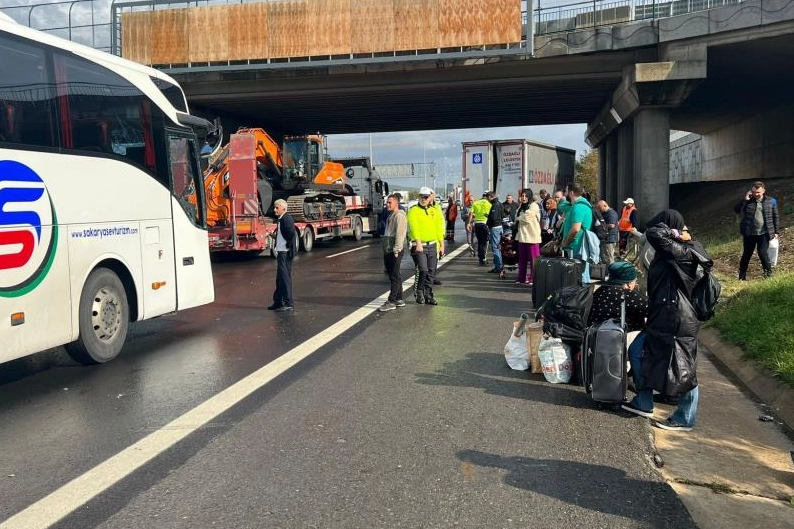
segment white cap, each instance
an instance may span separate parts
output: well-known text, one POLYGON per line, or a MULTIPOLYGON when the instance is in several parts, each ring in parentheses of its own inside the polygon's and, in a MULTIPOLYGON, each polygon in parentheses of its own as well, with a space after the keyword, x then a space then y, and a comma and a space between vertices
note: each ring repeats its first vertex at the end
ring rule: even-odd
POLYGON ((430 196, 429 195, 433 194, 433 190, 428 187, 421 187, 420 191, 419 189, 419 196, 426 195, 430 196))
POLYGON ((632 205, 635 203, 633 198, 629 197, 623 203, 628 205, 632 205))

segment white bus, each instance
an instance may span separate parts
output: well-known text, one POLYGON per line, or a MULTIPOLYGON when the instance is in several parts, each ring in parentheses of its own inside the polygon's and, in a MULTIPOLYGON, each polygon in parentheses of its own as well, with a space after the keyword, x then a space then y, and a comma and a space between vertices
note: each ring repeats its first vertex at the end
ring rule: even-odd
POLYGON ((196 131, 210 127, 208 121, 189 115, 184 93, 175 81, 159 71, 23 26, 0 14, 0 284, 0 363, 64 344, 71 356, 81 363, 102 363, 118 355, 126 339, 129 323, 212 302, 214 294, 205 218, 205 207, 196 131))

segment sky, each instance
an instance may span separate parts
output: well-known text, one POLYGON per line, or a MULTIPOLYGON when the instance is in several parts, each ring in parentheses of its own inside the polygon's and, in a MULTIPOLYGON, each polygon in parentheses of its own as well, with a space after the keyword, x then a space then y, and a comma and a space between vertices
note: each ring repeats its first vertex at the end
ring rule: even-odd
MULTIPOLYGON (((576 150, 578 159, 589 149, 584 140, 585 124, 572 125, 564 125, 398 132, 388 133, 329 135, 328 140, 329 154, 334 157, 370 156, 375 166, 386 164, 418 164, 415 168, 416 177, 405 179, 395 179, 394 186, 417 188, 428 183, 427 177, 433 168, 437 178, 438 187, 442 187, 445 176, 448 183, 459 181, 461 174, 461 142, 506 139, 528 139, 576 150)), ((7 9, 13 6, 27 6, 61 2, 58 6, 34 8, 31 18, 31 26, 41 29, 65 27, 69 26, 69 8, 71 7, 71 25, 91 24, 92 18, 96 25, 110 19, 110 0, 78 1, 72 6, 62 0, 0 0, 1 11, 27 24, 28 8, 7 9)), ((86 30, 75 30, 73 34, 76 40, 101 48, 109 45, 106 37, 86 34, 86 30), (80 40, 80 31, 85 40, 80 40)), ((544 5, 558 3, 563 0, 547 0, 544 5)), ((63 31, 55 34, 66 37, 63 31)), ((225 0, 211 0, 221 3, 225 0)))
POLYGON ((586 124, 560 125, 421 131, 363 134, 329 135, 327 142, 329 154, 335 157, 370 156, 376 168, 383 164, 415 164, 415 177, 405 179, 389 177, 391 187, 417 188, 425 185, 432 186, 428 171, 435 170, 437 188, 445 188, 444 183, 460 182, 462 161, 462 142, 507 139, 528 139, 576 150, 578 159, 589 149, 584 140, 586 124))

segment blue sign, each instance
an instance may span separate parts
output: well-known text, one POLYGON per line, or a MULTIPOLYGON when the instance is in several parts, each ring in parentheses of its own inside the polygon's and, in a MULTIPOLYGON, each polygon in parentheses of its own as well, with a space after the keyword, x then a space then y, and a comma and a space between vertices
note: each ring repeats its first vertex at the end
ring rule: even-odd
POLYGON ((472 156, 472 163, 475 164, 482 164, 483 158, 483 157, 482 153, 473 153, 472 156))

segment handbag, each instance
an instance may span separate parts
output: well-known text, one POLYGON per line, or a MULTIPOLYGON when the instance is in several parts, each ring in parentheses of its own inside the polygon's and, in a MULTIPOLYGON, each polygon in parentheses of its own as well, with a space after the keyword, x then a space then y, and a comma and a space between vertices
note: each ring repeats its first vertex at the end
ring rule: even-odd
POLYGON ((545 244, 541 247, 540 252, 541 256, 546 257, 562 257, 561 242, 561 238, 555 238, 545 244))

